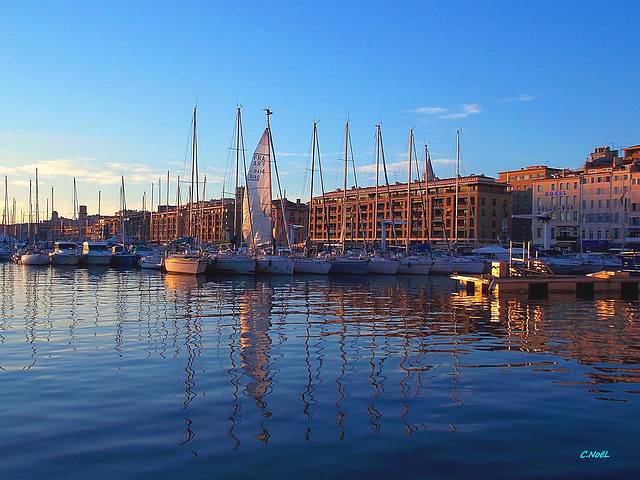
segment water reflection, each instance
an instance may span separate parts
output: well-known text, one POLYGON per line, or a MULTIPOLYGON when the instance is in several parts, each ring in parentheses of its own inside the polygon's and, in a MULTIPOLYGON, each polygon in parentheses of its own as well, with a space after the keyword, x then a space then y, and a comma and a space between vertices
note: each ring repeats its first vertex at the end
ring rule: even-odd
MULTIPOLYGON (((363 428, 374 436, 400 427, 407 436, 428 429, 458 431, 470 423, 464 412, 474 408, 474 395, 518 370, 527 380, 552 389, 587 386, 586 394, 596 399, 625 402, 638 391, 640 354, 639 304, 613 300, 566 302, 504 299, 459 295, 450 279, 384 277, 363 279, 289 278, 203 278, 136 271, 101 269, 22 269, 9 263, 0 266, 2 297, 0 301, 0 366, 1 370, 47 368, 55 357, 66 365, 86 364, 86 359, 96 360, 100 368, 130 371, 136 366, 176 378, 176 409, 184 423, 177 442, 196 453, 210 435, 210 424, 224 431, 227 448, 239 449, 245 440, 267 443, 271 440, 299 434, 308 442, 324 438, 344 439, 363 428)), ((130 392, 151 388, 144 376, 131 376, 130 392)))

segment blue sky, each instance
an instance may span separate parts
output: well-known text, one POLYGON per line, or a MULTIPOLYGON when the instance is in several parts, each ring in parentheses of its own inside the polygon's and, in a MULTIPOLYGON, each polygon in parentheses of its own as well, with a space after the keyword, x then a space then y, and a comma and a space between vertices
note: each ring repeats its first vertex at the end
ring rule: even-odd
POLYGON ((438 177, 453 177, 456 129, 461 131, 462 172, 496 176, 498 171, 534 165, 578 168, 595 146, 608 145, 620 148, 640 143, 635 117, 640 101, 637 20, 640 16, 639 2, 563 1, 281 2, 103 2, 0 2, 0 174, 9 175, 9 200, 16 198, 18 214, 28 211, 29 181, 38 165, 42 216, 53 185, 55 207, 63 216, 71 216, 73 176, 77 178, 79 201, 96 214, 100 190, 103 215, 118 209, 120 176, 125 175, 128 208, 140 209, 144 191, 150 205, 152 181, 156 205, 158 177, 162 179, 162 197, 165 204, 167 170, 171 177, 171 203, 175 203, 175 175, 188 175, 185 162, 193 105, 198 105, 200 171, 207 174, 207 197, 218 197, 232 187, 230 154, 237 103, 242 104, 247 158, 251 156, 265 125, 263 107, 274 110, 271 122, 281 180, 289 198, 308 200, 309 157, 313 120, 317 119, 326 189, 341 187, 344 122, 349 118, 359 186, 373 185, 375 123, 381 123, 391 181, 405 181, 409 130, 413 127, 420 154, 427 141, 438 177))

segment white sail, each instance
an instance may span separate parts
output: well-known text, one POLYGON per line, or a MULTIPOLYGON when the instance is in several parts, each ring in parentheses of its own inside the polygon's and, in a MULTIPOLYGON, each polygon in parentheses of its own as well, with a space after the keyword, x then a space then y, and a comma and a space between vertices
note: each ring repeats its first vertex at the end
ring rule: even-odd
POLYGON ((246 179, 246 186, 243 204, 243 235, 248 247, 253 250, 266 246, 271 246, 273 236, 271 175, 270 164, 270 149, 269 144, 270 138, 269 129, 267 126, 254 153, 246 179))

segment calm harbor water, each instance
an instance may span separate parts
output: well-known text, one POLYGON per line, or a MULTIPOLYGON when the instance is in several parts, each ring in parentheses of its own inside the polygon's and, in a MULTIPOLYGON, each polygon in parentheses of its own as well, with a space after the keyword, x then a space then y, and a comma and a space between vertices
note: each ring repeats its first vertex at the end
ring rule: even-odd
POLYGON ((638 431, 640 424, 640 303, 615 300, 521 301, 458 296, 455 283, 447 278, 214 277, 198 279, 137 270, 32 267, 0 264, 0 403, 1 407, 0 479, 144 478, 468 478, 631 478, 640 474, 638 431), (580 458, 591 452, 607 452, 603 458, 580 458))

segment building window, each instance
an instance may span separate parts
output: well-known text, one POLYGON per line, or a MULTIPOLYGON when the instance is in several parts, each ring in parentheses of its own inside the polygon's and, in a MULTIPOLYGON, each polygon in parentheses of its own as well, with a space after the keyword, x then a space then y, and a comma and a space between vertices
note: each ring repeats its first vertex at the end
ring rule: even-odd
POLYGON ((564 183, 561 182, 559 186, 560 191, 561 190, 564 190, 564 183))
POLYGON ((555 189, 555 184, 551 184, 551 190, 554 191, 555 189))
POLYGON ((542 191, 542 186, 540 183, 537 187, 537 191, 539 192, 542 191))
POLYGON ((579 212, 575 211, 573 213, 573 220, 576 221, 578 220, 578 213, 579 212))
POLYGON ((536 233, 537 238, 541 238, 542 236, 542 228, 537 228, 536 233))

